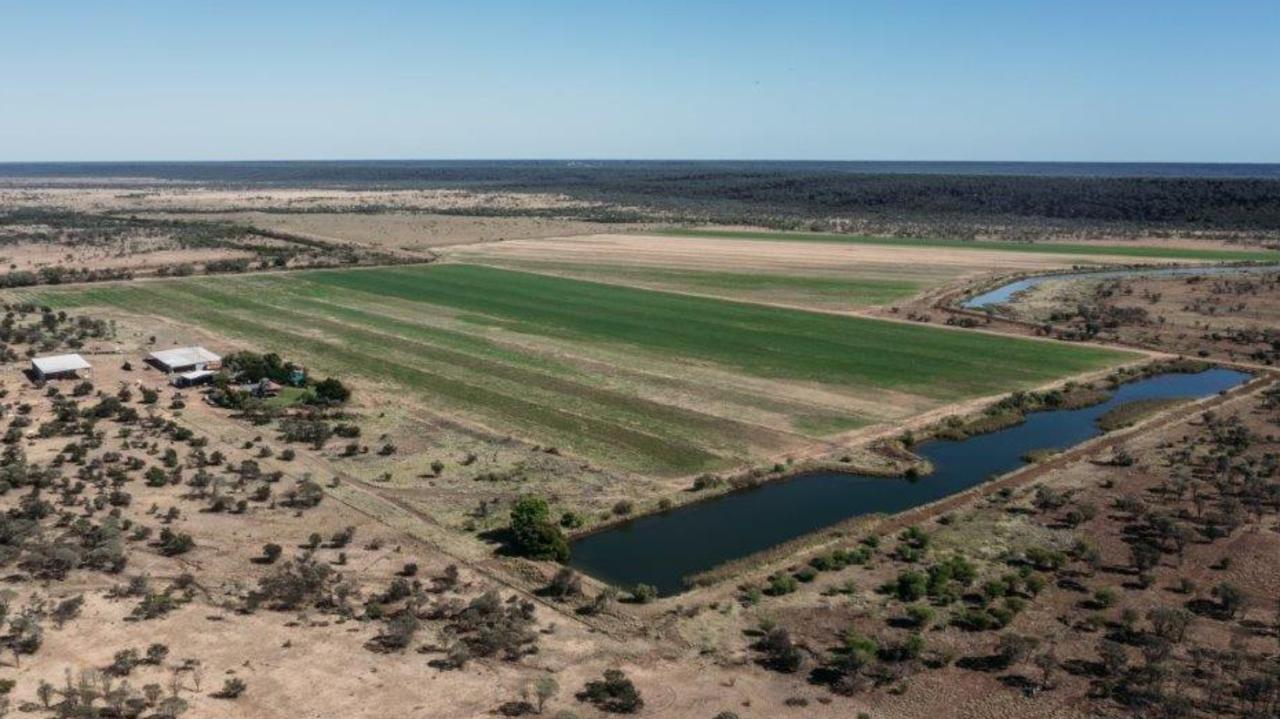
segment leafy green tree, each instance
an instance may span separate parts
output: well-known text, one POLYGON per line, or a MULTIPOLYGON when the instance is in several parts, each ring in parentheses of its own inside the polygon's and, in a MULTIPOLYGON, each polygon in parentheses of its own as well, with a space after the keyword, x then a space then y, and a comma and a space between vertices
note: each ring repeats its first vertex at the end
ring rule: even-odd
POLYGON ((519 499, 511 510, 511 527, 513 545, 520 554, 535 559, 543 560, 566 561, 569 557, 569 547, 567 541, 557 525, 550 519, 550 508, 543 498, 529 496, 519 499))
POLYGON ((315 384, 314 393, 317 399, 326 402, 334 404, 339 404, 347 402, 351 395, 351 391, 340 381, 335 378, 327 378, 315 384))

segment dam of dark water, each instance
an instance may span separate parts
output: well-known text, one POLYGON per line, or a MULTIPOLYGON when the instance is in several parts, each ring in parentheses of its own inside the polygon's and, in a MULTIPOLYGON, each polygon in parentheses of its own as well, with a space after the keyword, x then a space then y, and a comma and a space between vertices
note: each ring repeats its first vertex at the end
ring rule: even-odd
POLYGON ((1218 368, 1192 374, 1176 373, 1158 375, 1121 385, 1106 402, 1085 408, 1033 412, 1019 425, 957 441, 933 440, 919 444, 914 450, 933 464, 933 473, 916 480, 831 472, 811 473, 734 492, 660 513, 641 517, 573 541, 571 567, 625 589, 641 583, 653 585, 664 597, 684 590, 686 578, 853 517, 878 513, 897 513, 944 498, 1022 466, 1024 454, 1037 449, 1066 449, 1101 434, 1096 420, 1111 409, 1140 399, 1204 398, 1238 386, 1251 378, 1247 373, 1218 368))

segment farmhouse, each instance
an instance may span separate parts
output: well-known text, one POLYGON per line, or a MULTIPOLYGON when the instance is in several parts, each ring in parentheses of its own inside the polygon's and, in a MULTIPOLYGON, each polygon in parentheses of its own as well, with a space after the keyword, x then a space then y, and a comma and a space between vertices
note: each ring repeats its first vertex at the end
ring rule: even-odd
POLYGON ((83 370, 91 370, 91 366, 80 354, 66 354, 34 358, 31 361, 31 374, 38 381, 44 381, 54 379, 65 379, 79 377, 78 373, 83 370))
POLYGON ((282 385, 269 379, 264 377, 261 381, 246 386, 245 389, 251 393, 254 397, 263 398, 275 397, 279 395, 282 389, 282 385))
POLYGON ((182 373, 217 369, 220 365, 221 357, 200 346, 177 348, 150 353, 147 358, 147 362, 167 373, 182 373))

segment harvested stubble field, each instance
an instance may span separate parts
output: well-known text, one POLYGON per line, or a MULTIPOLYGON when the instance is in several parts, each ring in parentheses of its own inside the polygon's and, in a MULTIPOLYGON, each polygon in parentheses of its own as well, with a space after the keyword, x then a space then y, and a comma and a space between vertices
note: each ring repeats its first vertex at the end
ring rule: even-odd
POLYGON ((657 475, 682 475, 753 461, 810 446, 816 439, 869 424, 900 419, 944 404, 1028 387, 1126 361, 1126 353, 652 291, 476 266, 437 266, 205 278, 27 291, 23 296, 57 308, 100 306, 192 323, 261 349, 287 352, 321 370, 376 381, 397 395, 416 397, 426 409, 565 450, 611 468, 657 475))

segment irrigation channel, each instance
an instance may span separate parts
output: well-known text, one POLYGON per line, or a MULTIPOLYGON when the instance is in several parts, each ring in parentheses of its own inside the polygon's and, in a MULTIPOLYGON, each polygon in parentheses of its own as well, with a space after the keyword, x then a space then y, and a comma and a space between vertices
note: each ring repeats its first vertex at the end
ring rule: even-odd
POLYGON ((1244 383, 1251 375, 1218 367, 1194 374, 1176 373, 1160 374, 1119 386, 1106 402, 1084 408, 1033 412, 1020 425, 956 441, 934 440, 921 443, 914 450, 933 464, 934 472, 916 480, 831 472, 812 473, 735 492, 654 515, 648 515, 584 537, 572 543, 572 566, 604 581, 626 588, 642 583, 654 586, 663 597, 683 591, 685 578, 859 515, 901 512, 954 494, 1024 465, 1023 456, 1034 449, 1065 449, 1101 434, 1096 420, 1113 408, 1136 400, 1175 398, 1196 399, 1211 396, 1244 383))
POLYGON ((1119 270, 1070 272, 1034 276, 1010 282, 970 298, 961 303, 961 308, 979 310, 1007 303, 1020 293, 1032 289, 1048 282, 1081 279, 1102 280, 1132 277, 1157 277, 1216 276, 1255 272, 1269 272, 1280 271, 1280 265, 1264 265, 1176 267, 1170 268, 1136 268, 1119 270))

